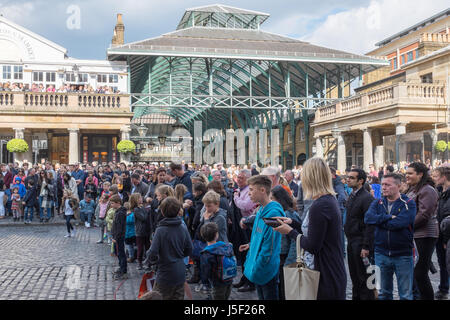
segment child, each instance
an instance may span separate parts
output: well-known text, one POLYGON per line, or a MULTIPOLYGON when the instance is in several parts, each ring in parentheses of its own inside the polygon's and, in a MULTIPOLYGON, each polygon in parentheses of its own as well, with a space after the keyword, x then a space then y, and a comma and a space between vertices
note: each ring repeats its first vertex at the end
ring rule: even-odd
POLYGON ((96 218, 96 221, 98 221, 98 226, 100 227, 101 237, 99 241, 96 242, 99 243, 103 243, 105 234, 106 223, 105 220, 107 211, 108 201, 108 195, 104 194, 104 195, 100 197, 100 199, 99 203, 96 208, 95 214, 96 218))
POLYGON ((85 187, 85 198, 88 194, 89 195, 91 199, 95 202, 97 198, 97 188, 94 182, 93 177, 89 177, 88 179, 87 177, 87 183, 85 187))
POLYGON ((78 200, 72 196, 72 192, 68 189, 64 190, 62 202, 64 203, 64 212, 66 220, 67 233, 66 238, 70 237, 74 237, 76 232, 70 221, 70 220, 74 218, 74 212, 78 207, 78 200))
POLYGON ((219 229, 216 223, 212 222, 203 225, 200 230, 201 236, 207 243, 207 245, 201 253, 200 264, 200 273, 202 282, 211 284, 213 289, 212 292, 214 300, 228 300, 231 292, 231 288, 233 279, 236 275, 236 261, 234 257, 232 245, 221 241, 217 242, 219 235, 219 229), (225 266, 223 262, 224 257, 226 257, 230 263, 225 266))
POLYGON ((119 267, 114 273, 114 279, 116 280, 127 279, 127 263, 125 251, 126 220, 126 209, 122 206, 122 202, 120 197, 116 194, 110 198, 110 204, 111 208, 115 209, 115 213, 111 231, 113 242, 116 247, 119 263, 119 267))
MULTIPOLYGON (((108 207, 105 220, 106 224, 107 236, 108 240, 107 241, 108 244, 111 244, 111 235, 112 227, 116 210, 112 207, 110 207, 111 205, 111 201, 108 201, 108 207)), ((115 251, 113 245, 111 245, 111 256, 113 256, 115 251)))
POLYGON ((19 193, 19 189, 18 187, 14 187, 13 190, 13 192, 11 196, 12 203, 11 208, 11 210, 13 214, 13 218, 14 222, 19 221, 20 219, 21 214, 20 213, 20 201, 21 199, 19 193))
POLYGON ((4 219, 5 215, 5 206, 7 198, 5 195, 4 186, 5 188, 4 181, 2 180, 0 180, 0 219, 4 219))
POLYGON ((110 182, 107 181, 102 179, 103 182, 102 183, 101 188, 99 185, 99 190, 100 196, 107 195, 109 199, 110 195, 110 186, 111 186, 110 182))
POLYGON ((142 262, 144 253, 149 249, 150 245, 149 239, 152 228, 149 211, 143 208, 143 203, 141 194, 137 193, 133 193, 130 197, 130 209, 134 212, 135 224, 136 238, 137 250, 138 270, 142 270, 143 268, 142 262))
POLYGON ((81 200, 80 203, 80 210, 81 222, 84 222, 86 228, 90 228, 90 224, 91 222, 92 216, 95 212, 95 203, 91 198, 91 194, 87 193, 86 194, 85 199, 81 200))
POLYGON ((35 207, 37 200, 37 187, 34 185, 35 181, 31 179, 28 182, 28 189, 24 198, 23 199, 24 212, 25 214, 24 219, 24 223, 27 224, 31 223, 33 216, 34 207, 35 207))
POLYGON ((182 224, 182 220, 178 215, 182 207, 181 203, 175 197, 168 197, 161 202, 160 209, 163 217, 156 231, 150 248, 147 253, 147 257, 144 263, 147 265, 157 265, 156 281, 153 290, 159 292, 162 296, 163 300, 184 300, 185 268, 184 258, 192 253, 192 243, 188 231, 182 224))
POLYGON ((127 262, 132 264, 135 260, 135 254, 134 256, 135 250, 136 239, 135 222, 135 216, 133 212, 131 211, 129 202, 125 202, 124 206, 127 211, 126 212, 126 224, 125 243, 128 253, 128 258, 127 262))

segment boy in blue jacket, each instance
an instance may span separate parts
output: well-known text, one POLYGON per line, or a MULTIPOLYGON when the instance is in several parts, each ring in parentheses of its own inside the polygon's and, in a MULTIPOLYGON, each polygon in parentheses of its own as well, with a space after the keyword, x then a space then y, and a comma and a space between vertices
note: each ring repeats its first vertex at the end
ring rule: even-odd
POLYGON ((396 174, 388 174, 383 177, 382 184, 382 198, 374 200, 365 215, 364 222, 369 225, 376 225, 374 241, 375 263, 380 269, 381 283, 381 290, 379 296, 379 300, 393 300, 393 274, 395 273, 397 280, 400 299, 405 300, 413 300, 413 278, 414 272, 413 251, 414 247, 413 238, 414 231, 413 229, 416 212, 416 203, 405 195, 400 193, 401 177, 396 174))
POLYGON ((279 296, 278 291, 280 257, 281 245, 281 234, 275 231, 269 225, 265 224, 263 218, 278 217, 286 217, 282 207, 279 203, 270 200, 270 194, 272 183, 271 179, 267 176, 263 175, 257 175, 248 179, 250 199, 255 203, 259 203, 260 207, 255 218, 252 231, 250 244, 241 245, 239 249, 241 251, 249 250, 247 254, 246 261, 244 267, 244 274, 256 287, 258 296, 260 300, 278 300, 279 296))
POLYGON ((85 228, 90 228, 91 219, 95 212, 95 204, 94 200, 91 199, 91 195, 87 192, 84 199, 80 201, 80 207, 81 221, 85 223, 85 228))
POLYGON ((213 300, 228 300, 230 295, 233 278, 236 274, 236 266, 232 244, 221 241, 217 242, 219 235, 218 224, 211 222, 203 225, 200 230, 201 237, 207 242, 207 246, 202 250, 200 258, 200 276, 203 283, 211 283, 213 290, 213 300), (222 255, 234 260, 233 266, 227 266, 235 272, 230 272, 228 277, 224 280, 223 272, 224 266, 220 263, 222 255))

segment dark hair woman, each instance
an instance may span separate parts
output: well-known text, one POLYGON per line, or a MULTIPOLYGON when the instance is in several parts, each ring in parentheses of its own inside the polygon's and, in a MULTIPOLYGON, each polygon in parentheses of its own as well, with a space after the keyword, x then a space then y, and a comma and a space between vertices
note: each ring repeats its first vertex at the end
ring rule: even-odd
MULTIPOLYGON (((288 236, 283 234, 281 242, 280 263, 280 277, 279 286, 280 300, 285 300, 285 297, 283 267, 286 265, 296 262, 297 253, 296 252, 296 241, 288 236)), ((293 198, 280 184, 271 190, 271 199, 277 202, 282 206, 285 213, 287 217, 292 219, 301 224, 301 219, 295 209, 295 203, 293 198)))
MULTIPOLYGON (((434 184, 429 175, 429 169, 425 164, 418 162, 414 162, 408 166, 406 174, 406 181, 408 185, 407 196, 415 201, 417 207, 417 211, 414 224, 414 238, 419 257, 416 265, 414 269, 414 277, 415 283, 420 293, 420 300, 434 300, 434 292, 428 274, 431 264, 431 260, 435 245, 437 241, 439 233, 438 224, 436 214, 438 199, 438 194, 434 188, 434 184)), ((419 298, 415 293, 415 299, 419 298)))
POLYGON ((144 197, 144 201, 148 203, 152 202, 155 198, 155 196, 156 186, 160 184, 166 184, 165 180, 166 174, 166 169, 164 168, 158 168, 153 176, 153 180, 149 185, 148 191, 146 195, 144 197))

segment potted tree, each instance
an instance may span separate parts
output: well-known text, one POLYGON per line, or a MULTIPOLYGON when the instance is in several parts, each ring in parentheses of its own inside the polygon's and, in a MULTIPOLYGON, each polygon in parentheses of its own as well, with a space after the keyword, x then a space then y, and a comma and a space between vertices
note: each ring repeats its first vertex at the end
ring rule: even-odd
POLYGON ((134 142, 130 140, 121 140, 117 145, 117 151, 122 154, 121 161, 122 161, 128 164, 129 162, 130 153, 134 152, 136 148, 136 146, 134 142))

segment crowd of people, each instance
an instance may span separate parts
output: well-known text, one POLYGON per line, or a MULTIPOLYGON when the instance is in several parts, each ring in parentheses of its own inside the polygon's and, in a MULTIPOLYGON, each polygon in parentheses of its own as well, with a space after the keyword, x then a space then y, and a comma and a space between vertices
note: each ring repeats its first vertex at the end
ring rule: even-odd
POLYGON ((83 93, 114 94, 118 94, 121 92, 115 87, 108 86, 104 85, 104 86, 99 85, 95 90, 91 85, 79 84, 70 84, 66 83, 57 88, 53 84, 49 84, 45 85, 41 83, 32 83, 31 85, 17 82, 17 83, 6 82, 4 83, 0 83, 0 91, 9 92, 46 92, 69 93, 83 93))
POLYGON ((297 261, 296 241, 299 236, 306 266, 320 272, 317 300, 346 300, 347 274, 344 262, 347 258, 353 300, 393 300, 393 274, 397 279, 400 299, 417 300, 447 299, 449 287, 450 229, 450 166, 446 165, 431 169, 424 163, 414 162, 399 170, 388 164, 377 170, 371 164, 369 172, 353 167, 341 172, 330 166, 322 158, 314 157, 292 170, 281 171, 280 167, 232 166, 225 168, 220 164, 199 166, 172 163, 168 166, 152 164, 97 163, 64 165, 16 163, 0 164, 0 219, 11 216, 14 222, 29 224, 36 217, 44 224, 58 216, 66 220, 67 238, 74 237, 77 228, 99 228, 99 244, 110 245, 112 256, 118 256, 119 266, 114 275, 117 280, 127 278, 128 263, 137 263, 137 268, 143 272, 156 271, 156 283, 150 296, 169 300, 190 297, 189 284, 195 284, 212 299, 228 300, 233 287, 240 292, 256 291, 260 300, 285 300, 283 268, 297 261), (435 248, 439 263, 440 283, 438 291, 434 292, 428 273, 437 271, 431 260, 435 248), (368 285, 370 264, 380 270, 380 289, 368 285), (242 277, 236 282, 236 266, 242 266, 242 277), (188 280, 185 272, 189 267, 193 269, 188 280))

